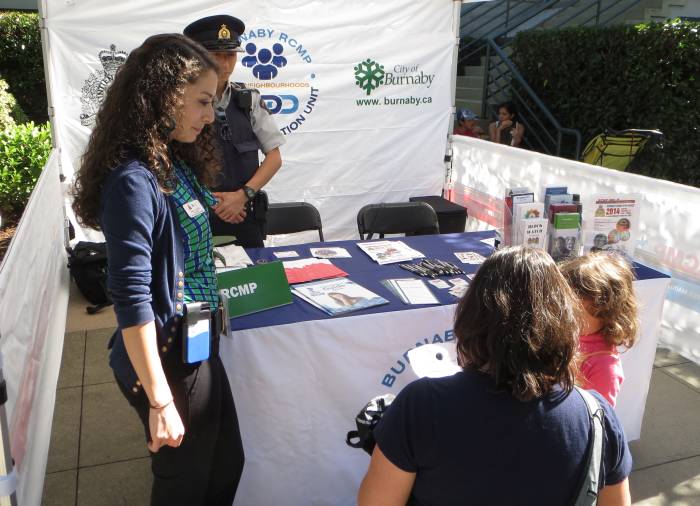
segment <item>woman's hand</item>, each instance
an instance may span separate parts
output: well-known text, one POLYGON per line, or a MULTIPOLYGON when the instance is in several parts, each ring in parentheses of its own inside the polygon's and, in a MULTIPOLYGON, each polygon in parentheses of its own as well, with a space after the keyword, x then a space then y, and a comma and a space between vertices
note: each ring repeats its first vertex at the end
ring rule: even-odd
POLYGON ((240 223, 246 216, 245 206, 248 200, 243 190, 239 190, 232 192, 216 192, 212 194, 218 200, 218 204, 212 207, 217 216, 223 220, 232 223, 240 223))
POLYGON ((173 401, 170 401, 167 405, 161 408, 156 408, 150 407, 149 416, 149 425, 151 440, 147 445, 150 452, 155 453, 163 446, 179 447, 184 436, 184 427, 182 421, 173 401))
POLYGON ((160 447, 167 445, 175 447, 179 446, 184 435, 184 429, 182 421, 174 404, 172 393, 163 369, 159 354, 155 323, 151 321, 146 323, 133 326, 122 329, 125 345, 130 361, 136 372, 151 407, 149 413, 149 429, 151 440, 147 445, 149 450, 154 453, 158 451, 160 447))
POLYGON ((498 128, 500 129, 498 130, 504 130, 511 127, 513 124, 514 123, 510 120, 505 120, 501 122, 498 128))

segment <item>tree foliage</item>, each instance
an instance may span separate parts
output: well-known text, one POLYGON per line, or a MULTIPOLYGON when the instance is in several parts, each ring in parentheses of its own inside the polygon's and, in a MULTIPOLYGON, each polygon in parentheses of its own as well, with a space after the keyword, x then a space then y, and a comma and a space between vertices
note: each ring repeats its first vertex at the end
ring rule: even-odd
POLYGON ((664 23, 653 23, 634 26, 582 27, 522 32, 517 35, 514 45, 513 59, 530 85, 562 124, 580 129, 585 141, 609 128, 620 130, 632 128, 661 130, 665 137, 663 151, 647 154, 643 164, 637 170, 644 174, 700 187, 700 171, 698 167, 700 148, 700 108, 698 102, 700 95, 700 22, 674 20, 664 23))

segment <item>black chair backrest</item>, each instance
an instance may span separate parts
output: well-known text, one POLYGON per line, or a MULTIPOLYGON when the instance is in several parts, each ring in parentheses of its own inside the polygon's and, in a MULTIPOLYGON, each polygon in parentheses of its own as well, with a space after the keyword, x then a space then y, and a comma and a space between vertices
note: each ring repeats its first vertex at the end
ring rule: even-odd
POLYGON ((278 234, 284 234, 300 232, 310 230, 318 230, 320 241, 324 240, 322 229, 322 224, 320 215, 317 209, 311 204, 304 202, 292 202, 290 203, 271 203, 268 208, 267 215, 267 234, 273 235, 278 234))
POLYGON ((361 239, 371 239, 373 234, 377 233, 381 239, 386 234, 422 235, 439 233, 439 228, 437 216, 433 208, 425 202, 407 202, 403 203, 390 203, 370 204, 361 208, 357 216, 358 231, 361 239))

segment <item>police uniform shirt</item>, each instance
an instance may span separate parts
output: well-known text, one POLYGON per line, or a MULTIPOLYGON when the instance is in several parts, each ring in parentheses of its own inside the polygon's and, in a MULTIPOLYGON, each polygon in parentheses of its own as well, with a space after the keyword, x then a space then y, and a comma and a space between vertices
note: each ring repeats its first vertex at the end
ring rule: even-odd
MULTIPOLYGON (((250 119, 253 132, 257 138, 262 152, 266 154, 285 143, 284 135, 279 130, 273 117, 261 104, 261 99, 260 92, 255 89, 251 89, 252 93, 252 106, 250 115, 250 119)), ((234 83, 229 83, 222 94, 221 99, 215 102, 216 109, 221 112, 225 111, 228 106, 230 101, 232 88, 242 89, 234 83)))

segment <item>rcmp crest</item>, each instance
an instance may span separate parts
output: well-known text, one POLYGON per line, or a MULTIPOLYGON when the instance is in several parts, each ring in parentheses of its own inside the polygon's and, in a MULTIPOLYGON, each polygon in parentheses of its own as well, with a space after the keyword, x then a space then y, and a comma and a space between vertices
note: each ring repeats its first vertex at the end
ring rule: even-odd
POLYGON ((112 82, 118 68, 126 61, 128 54, 123 51, 116 51, 116 47, 113 43, 108 50, 99 51, 98 56, 103 69, 91 73, 85 81, 81 91, 81 108, 80 121, 83 126, 90 126, 94 124, 95 117, 105 96, 105 92, 112 82))
POLYGON ((225 24, 222 24, 220 29, 218 32, 218 39, 229 39, 231 38, 231 34, 229 30, 225 24))

